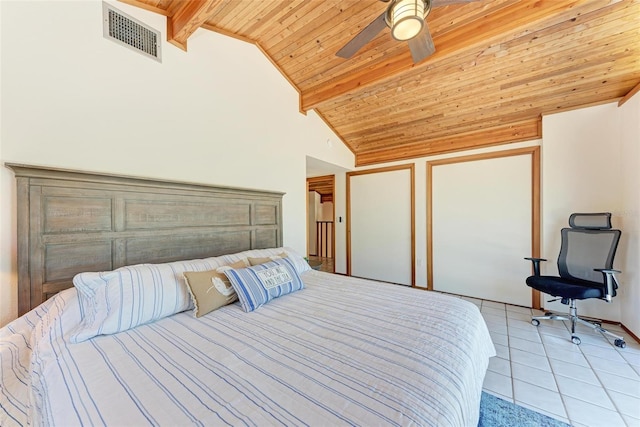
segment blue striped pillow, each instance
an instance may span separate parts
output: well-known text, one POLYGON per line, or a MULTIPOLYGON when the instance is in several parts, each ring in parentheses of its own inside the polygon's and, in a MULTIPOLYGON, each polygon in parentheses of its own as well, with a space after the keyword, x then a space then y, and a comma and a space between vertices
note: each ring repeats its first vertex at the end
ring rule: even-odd
POLYGON ((123 267, 113 271, 103 272, 87 272, 76 275, 73 280, 74 285, 78 292, 82 319, 81 324, 71 333, 70 342, 75 343, 87 340, 99 335, 113 334, 193 308, 193 303, 183 275, 184 271, 202 271, 214 269, 220 266, 215 258, 204 260, 181 261, 163 264, 143 264, 123 267))
POLYGON ((303 289, 304 285, 292 261, 287 258, 283 258, 274 261, 242 269, 232 269, 224 271, 237 294, 244 312, 251 312, 275 298, 303 289))

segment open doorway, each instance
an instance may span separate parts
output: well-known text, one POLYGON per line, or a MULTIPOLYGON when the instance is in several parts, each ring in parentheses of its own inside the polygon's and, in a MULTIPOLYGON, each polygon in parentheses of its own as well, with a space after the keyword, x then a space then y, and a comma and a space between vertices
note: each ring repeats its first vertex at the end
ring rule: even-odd
POLYGON ((335 229, 334 225, 335 213, 334 197, 335 189, 335 175, 325 175, 307 178, 308 199, 307 212, 307 228, 308 232, 307 245, 307 252, 310 265, 314 268, 322 271, 335 272, 335 229))

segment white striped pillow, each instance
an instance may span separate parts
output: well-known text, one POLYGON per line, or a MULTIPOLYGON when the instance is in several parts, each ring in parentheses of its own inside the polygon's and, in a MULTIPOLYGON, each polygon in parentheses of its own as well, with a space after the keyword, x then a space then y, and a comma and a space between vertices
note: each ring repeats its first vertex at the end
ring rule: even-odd
POLYGON ((214 257, 203 260, 182 261, 163 264, 145 264, 123 267, 113 271, 103 272, 89 272, 76 275, 72 281, 78 292, 81 307, 82 321, 69 338, 72 343, 78 343, 97 336, 117 333, 193 308, 193 303, 183 276, 184 271, 202 271, 214 269, 221 266, 220 261, 214 257))

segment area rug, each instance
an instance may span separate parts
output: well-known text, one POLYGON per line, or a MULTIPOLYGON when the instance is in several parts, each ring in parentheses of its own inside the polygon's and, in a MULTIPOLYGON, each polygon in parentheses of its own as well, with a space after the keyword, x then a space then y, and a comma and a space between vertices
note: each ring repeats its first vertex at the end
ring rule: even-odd
POLYGON ((569 425, 563 422, 507 401, 490 394, 482 392, 480 408, 480 417, 478 427, 569 427, 569 425))

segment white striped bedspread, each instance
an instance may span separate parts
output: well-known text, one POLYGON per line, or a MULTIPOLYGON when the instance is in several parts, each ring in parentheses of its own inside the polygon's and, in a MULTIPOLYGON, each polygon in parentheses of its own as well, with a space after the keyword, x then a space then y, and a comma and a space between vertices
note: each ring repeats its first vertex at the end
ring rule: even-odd
POLYGON ((495 351, 486 326, 476 306, 460 299, 430 292, 314 271, 302 274, 306 289, 273 300, 252 313, 244 313, 237 302, 197 319, 188 311, 114 335, 101 336, 79 344, 70 344, 65 336, 80 320, 75 289, 66 290, 0 330, 0 425, 70 426, 81 425, 136 426, 140 425, 269 426, 403 425, 420 426, 477 426, 482 385, 488 364, 495 351))

